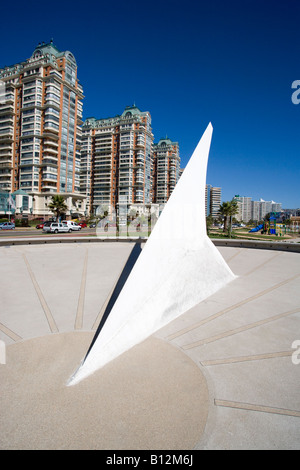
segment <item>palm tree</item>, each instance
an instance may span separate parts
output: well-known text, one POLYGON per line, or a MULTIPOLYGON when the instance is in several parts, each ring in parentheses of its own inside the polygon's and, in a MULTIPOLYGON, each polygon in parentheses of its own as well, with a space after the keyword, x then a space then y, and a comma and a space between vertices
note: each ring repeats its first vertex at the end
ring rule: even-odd
POLYGON ((232 219, 234 215, 238 214, 239 210, 238 203, 236 199, 232 199, 230 202, 229 221, 230 225, 229 226, 229 237, 231 238, 232 223, 232 219))
POLYGON ((220 214, 224 217, 224 227, 223 232, 226 232, 228 229, 229 236, 231 236, 231 232, 232 216, 236 215, 239 212, 237 200, 233 199, 231 201, 227 201, 222 203, 219 210, 220 214), (228 222, 229 219, 229 228, 227 228, 228 222))
POLYGON ((67 206, 65 202, 64 197, 60 195, 53 195, 52 198, 51 202, 48 204, 48 208, 53 212, 56 214, 57 219, 58 221, 59 217, 67 211, 67 206))
POLYGON ((214 220, 212 216, 213 215, 208 215, 206 218, 206 225, 207 231, 207 235, 209 235, 211 226, 213 225, 214 220))
POLYGON ((227 228, 227 217, 229 216, 230 208, 230 202, 228 201, 224 202, 220 206, 219 212, 222 217, 224 221, 224 225, 223 232, 226 232, 227 228))

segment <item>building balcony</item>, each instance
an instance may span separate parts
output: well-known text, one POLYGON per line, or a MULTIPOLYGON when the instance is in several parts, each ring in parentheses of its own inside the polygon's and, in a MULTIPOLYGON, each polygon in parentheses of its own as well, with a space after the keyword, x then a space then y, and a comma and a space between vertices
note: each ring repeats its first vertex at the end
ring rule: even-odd
POLYGON ((55 168, 59 167, 58 166, 58 159, 47 158, 43 158, 42 162, 40 166, 41 167, 45 167, 49 166, 55 168))
POLYGON ((52 174, 54 175, 47 173, 49 174, 43 174, 42 177, 42 186, 49 185, 53 187, 55 186, 56 188, 57 179, 57 175, 52 174), (53 179, 52 177, 53 175, 53 179))
POLYGON ((52 132, 52 129, 46 130, 44 128, 43 132, 40 137, 42 137, 44 139, 50 138, 49 139, 58 141, 59 139, 59 135, 56 133, 52 132))
POLYGON ((14 94, 12 93, 8 93, 4 96, 3 97, 5 101, 5 104, 13 104, 14 102, 14 94))
POLYGON ((43 157, 45 154, 45 156, 50 154, 51 157, 53 155, 55 158, 58 154, 58 150, 50 147, 46 147, 48 148, 44 148, 43 153, 43 157))
POLYGON ((60 82, 62 79, 62 77, 60 73, 55 70, 51 70, 49 75, 51 76, 55 76, 60 82))
POLYGON ((0 191, 11 191, 12 187, 11 189, 11 183, 9 182, 0 182, 0 191))
POLYGON ((13 161, 12 160, 12 152, 10 148, 9 147, 8 151, 3 151, 4 149, 0 147, 1 152, 0 155, 0 163, 9 162, 13 161))
POLYGON ((3 115, 9 114, 9 115, 13 116, 15 115, 13 103, 12 105, 4 103, 0 105, 0 118, 2 114, 3 115))
POLYGON ((110 181, 111 179, 111 172, 109 171, 107 172, 92 172, 92 177, 95 182, 95 180, 106 181, 110 181))
POLYGON ((108 153, 112 151, 112 147, 111 145, 107 145, 97 146, 95 144, 95 154, 99 153, 100 152, 106 152, 108 153))
POLYGON ((11 170, 13 168, 12 163, 10 160, 5 161, 0 158, 0 170, 5 169, 11 170))
POLYGON ((0 131, 0 138, 6 137, 13 138, 14 134, 13 127, 11 124, 11 126, 7 126, 8 128, 1 130, 0 131))
POLYGON ((57 174, 46 173, 48 174, 43 174, 42 177, 43 184, 49 184, 51 185, 55 184, 56 187, 57 179, 57 174))
POLYGON ((97 136, 95 140, 95 147, 98 148, 96 147, 106 146, 111 147, 112 145, 112 139, 110 138, 106 138, 106 136, 97 136))
POLYGON ((44 131, 43 136, 45 135, 44 133, 47 132, 47 131, 53 133, 59 134, 59 127, 58 129, 54 127, 55 126, 51 123, 45 123, 44 127, 44 131))
POLYGON ((45 139, 44 142, 43 141, 45 147, 48 146, 46 147, 50 146, 53 147, 58 148, 58 141, 51 140, 49 139, 45 139))
POLYGON ((12 143, 5 144, 4 142, 3 145, 1 139, 0 142, 0 160, 4 160, 11 161, 13 157, 12 147, 12 143))
MULTIPOLYGON (((3 148, 9 148, 7 147, 3 147, 2 144, 12 144, 13 142, 13 134, 11 133, 2 134, 2 136, 0 132, 0 146, 3 150, 3 148)), ((10 149, 10 146, 9 147, 10 149)))
POLYGON ((11 116, 6 116, 7 113, 6 112, 5 115, 3 113, 2 118, 0 114, 0 120, 1 124, 6 124, 7 127, 13 127, 14 121, 12 114, 11 116))
POLYGON ((145 143, 140 141, 138 143, 137 141, 135 147, 141 149, 139 148, 144 148, 145 147, 145 143))
POLYGON ((49 100, 50 101, 47 101, 42 107, 41 105, 41 109, 45 110, 50 107, 55 109, 60 112, 60 103, 58 104, 57 102, 53 102, 49 100))
POLYGON ((9 172, 1 173, 1 168, 0 170, 0 176, 1 182, 4 182, 4 180, 8 182, 12 181, 11 180, 11 173, 9 172))
POLYGON ((60 111, 60 102, 56 100, 51 99, 47 99, 42 107, 42 109, 47 109, 45 108, 50 107, 60 111))
POLYGON ((140 166, 144 167, 145 165, 145 160, 143 159, 137 159, 135 163, 136 166, 140 166))
POLYGON ((53 184, 46 182, 47 183, 42 183, 41 190, 43 192, 56 192, 57 188, 57 184, 53 184))
POLYGON ((97 165, 93 165, 92 169, 92 174, 95 175, 107 174, 111 174, 112 172, 112 166, 109 164, 102 164, 104 165, 99 164, 97 165))
POLYGON ((133 162, 125 162, 127 161, 122 162, 122 159, 119 164, 119 167, 120 171, 125 171, 129 169, 132 169, 133 167, 133 162))

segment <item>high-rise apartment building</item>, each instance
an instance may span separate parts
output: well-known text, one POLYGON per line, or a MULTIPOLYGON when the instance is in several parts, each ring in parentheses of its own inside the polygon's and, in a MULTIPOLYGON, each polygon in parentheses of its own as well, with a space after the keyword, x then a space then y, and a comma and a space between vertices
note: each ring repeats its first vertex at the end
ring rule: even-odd
POLYGON ((236 195, 234 198, 237 202, 238 208, 238 212, 235 217, 237 218, 235 219, 242 221, 247 222, 251 219, 252 213, 252 198, 243 196, 236 195))
POLYGON ((217 217, 219 214, 221 202, 221 191, 222 193, 221 187, 217 187, 211 186, 210 191, 210 215, 212 215, 212 217, 217 217))
POLYGON ((122 114, 112 118, 99 119, 89 118, 83 123, 82 132, 81 192, 89 198, 89 209, 91 213, 96 213, 98 207, 108 204, 115 208, 120 204, 151 204, 151 170, 153 150, 153 137, 151 125, 151 116, 148 111, 142 112, 135 105, 126 107, 122 114))
POLYGON ((153 202, 161 204, 166 204, 178 181, 180 176, 180 165, 179 146, 178 142, 172 142, 167 136, 165 139, 161 139, 157 144, 154 144, 153 161, 153 175, 152 198, 153 202))
POLYGON ((218 217, 221 203, 221 193, 222 191, 221 187, 214 187, 210 184, 206 184, 205 191, 205 212, 206 216, 218 217))
MULTIPOLYGON (((77 64, 73 55, 70 51, 60 52, 52 42, 47 44, 43 43, 36 47, 31 57, 23 62, 0 69, 0 75, 2 95, 0 102, 0 191, 13 192, 21 189, 33 197, 32 214, 43 215, 46 210, 47 198, 55 193, 63 194, 79 201, 78 211, 83 210, 84 198, 79 194, 80 186, 80 156, 83 90, 77 79, 77 64)), ((68 204, 71 209, 72 203, 69 199, 68 204)))

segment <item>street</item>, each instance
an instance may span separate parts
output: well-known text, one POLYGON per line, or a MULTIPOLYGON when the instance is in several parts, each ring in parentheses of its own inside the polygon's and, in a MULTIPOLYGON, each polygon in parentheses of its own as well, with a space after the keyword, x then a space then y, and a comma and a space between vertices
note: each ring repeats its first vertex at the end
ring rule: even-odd
POLYGON ((79 231, 73 231, 70 233, 64 233, 52 234, 44 233, 41 229, 37 229, 34 227, 32 228, 17 228, 13 230, 0 230, 0 237, 11 238, 22 237, 22 238, 26 237, 31 238, 38 238, 44 236, 62 237, 66 237, 96 236, 96 228, 84 228, 79 231))

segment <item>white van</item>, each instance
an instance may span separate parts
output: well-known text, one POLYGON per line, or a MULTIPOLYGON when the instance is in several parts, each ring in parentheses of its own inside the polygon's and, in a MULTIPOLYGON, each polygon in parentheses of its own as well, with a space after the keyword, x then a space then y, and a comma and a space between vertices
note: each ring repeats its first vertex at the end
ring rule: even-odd
POLYGON ((62 224, 68 227, 69 231, 72 231, 81 230, 81 226, 76 223, 77 222, 69 221, 62 221, 62 224))
POLYGON ((67 232, 69 231, 67 226, 61 223, 53 222, 49 223, 45 223, 42 230, 43 230, 44 233, 52 233, 67 232))

